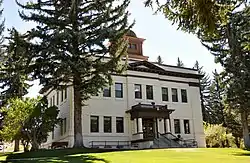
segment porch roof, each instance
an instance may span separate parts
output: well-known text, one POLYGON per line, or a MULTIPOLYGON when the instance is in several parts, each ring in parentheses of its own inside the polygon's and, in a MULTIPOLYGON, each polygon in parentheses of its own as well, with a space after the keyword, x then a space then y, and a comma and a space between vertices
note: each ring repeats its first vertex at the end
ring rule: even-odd
POLYGON ((165 118, 169 119, 170 114, 175 110, 173 109, 169 109, 167 105, 155 105, 155 103, 153 102, 150 104, 142 104, 140 103, 135 105, 131 107, 131 109, 126 111, 126 113, 130 113, 131 115, 131 119, 133 120, 135 118, 165 118))

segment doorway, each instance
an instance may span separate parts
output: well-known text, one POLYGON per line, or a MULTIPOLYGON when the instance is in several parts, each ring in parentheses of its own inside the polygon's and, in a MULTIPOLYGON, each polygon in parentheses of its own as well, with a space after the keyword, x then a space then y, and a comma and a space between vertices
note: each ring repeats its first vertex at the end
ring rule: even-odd
POLYGON ((143 117, 142 121, 143 131, 143 138, 145 139, 150 138, 154 138, 155 136, 155 126, 154 119, 152 118, 144 119, 143 117))

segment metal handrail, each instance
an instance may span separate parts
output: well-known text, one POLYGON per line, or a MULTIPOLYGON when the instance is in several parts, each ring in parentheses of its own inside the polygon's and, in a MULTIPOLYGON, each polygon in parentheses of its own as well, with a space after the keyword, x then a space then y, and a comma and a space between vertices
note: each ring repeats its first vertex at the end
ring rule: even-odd
POLYGON ((113 146, 117 147, 118 148, 122 146, 130 147, 131 145, 130 146, 130 141, 90 141, 89 143, 92 148, 96 147, 100 148, 98 147, 103 146, 105 148, 109 148, 113 146), (94 144, 97 143, 99 144, 94 144), (114 143, 116 144, 113 144, 114 143))
POLYGON ((173 133, 167 132, 169 133, 160 134, 166 138, 174 141, 182 147, 197 147, 197 141, 194 139, 183 139, 179 138, 172 134, 173 133), (166 136, 167 135, 171 135, 173 138, 172 139, 166 136))

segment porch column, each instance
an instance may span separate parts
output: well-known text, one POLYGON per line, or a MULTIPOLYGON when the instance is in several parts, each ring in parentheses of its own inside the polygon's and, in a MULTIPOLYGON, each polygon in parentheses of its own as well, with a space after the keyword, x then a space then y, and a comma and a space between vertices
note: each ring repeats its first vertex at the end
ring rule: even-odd
POLYGON ((143 132, 142 122, 142 118, 138 118, 138 132, 141 133, 143 132))
POLYGON ((165 119, 166 123, 166 132, 171 132, 170 129, 170 119, 165 119))
POLYGON ((138 133, 137 124, 137 118, 135 118, 134 121, 134 133, 138 133))
POLYGON ((138 127, 139 139, 143 139, 144 138, 143 133, 142 119, 143 118, 138 118, 138 127))

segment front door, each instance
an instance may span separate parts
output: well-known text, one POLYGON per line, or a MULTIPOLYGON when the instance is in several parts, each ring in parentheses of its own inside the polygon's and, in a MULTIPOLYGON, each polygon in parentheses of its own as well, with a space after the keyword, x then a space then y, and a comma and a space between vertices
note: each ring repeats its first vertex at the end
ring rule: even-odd
POLYGON ((144 139, 147 138, 154 138, 155 136, 155 127, 153 118, 151 119, 144 119, 142 120, 143 130, 143 135, 144 139))

